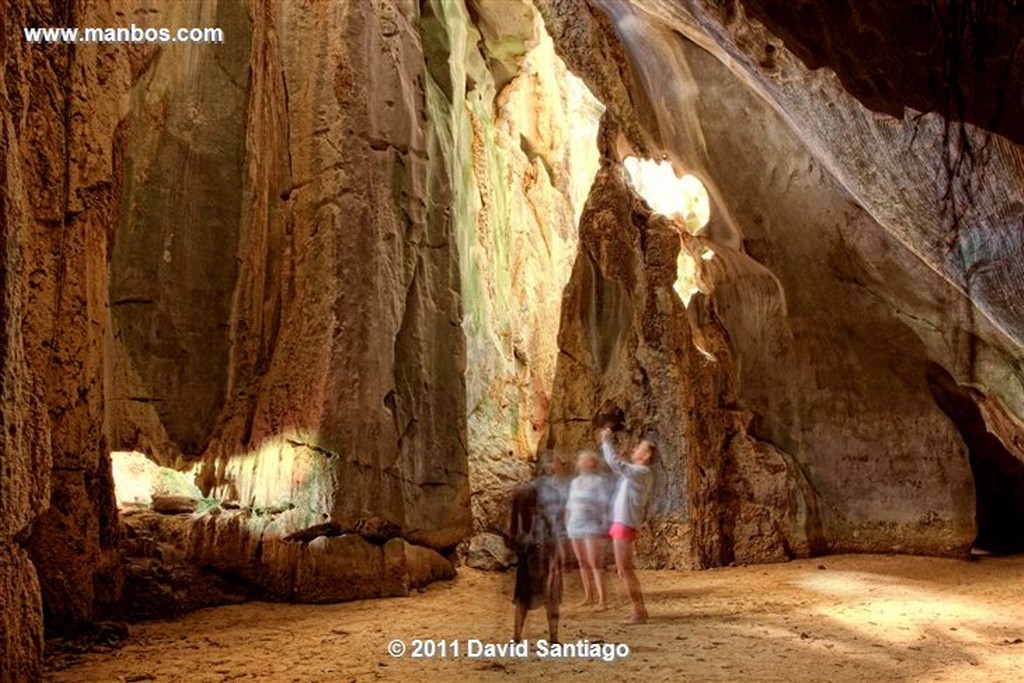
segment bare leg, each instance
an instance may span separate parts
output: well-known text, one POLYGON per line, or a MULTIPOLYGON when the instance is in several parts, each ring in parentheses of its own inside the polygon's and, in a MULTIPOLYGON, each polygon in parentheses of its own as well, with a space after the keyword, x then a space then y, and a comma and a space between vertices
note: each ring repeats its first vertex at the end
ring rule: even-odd
POLYGON ((584 599, 577 606, 584 606, 593 604, 593 598, 591 585, 592 575, 590 567, 590 560, 587 545, 590 539, 572 539, 572 546, 579 565, 579 569, 584 591, 584 599))
POLYGON ((592 576, 592 583, 596 590, 597 598, 597 611, 603 611, 607 608, 605 596, 605 589, 601 561, 602 539, 597 536, 593 536, 586 539, 584 543, 590 571, 592 576))
POLYGON ((522 632, 526 616, 528 611, 525 604, 517 602, 516 607, 514 626, 514 642, 521 642, 522 638, 522 632))
POLYGON ((554 557, 549 559, 545 605, 547 616, 550 642, 558 643, 559 609, 562 587, 562 565, 564 558, 560 550, 562 544, 558 544, 559 550, 554 557))
POLYGON ((560 543, 560 549, 562 564, 560 565, 564 568, 571 565, 570 559, 574 553, 572 542, 570 539, 566 538, 560 543))
POLYGON ((558 643, 559 611, 559 605, 553 601, 548 601, 546 604, 546 608, 549 632, 549 642, 554 643, 558 643))
POLYGON ((633 608, 632 614, 626 619, 626 623, 634 624, 643 623, 648 619, 638 578, 635 572, 633 558, 633 542, 620 539, 614 539, 614 548, 617 573, 630 598, 633 608))

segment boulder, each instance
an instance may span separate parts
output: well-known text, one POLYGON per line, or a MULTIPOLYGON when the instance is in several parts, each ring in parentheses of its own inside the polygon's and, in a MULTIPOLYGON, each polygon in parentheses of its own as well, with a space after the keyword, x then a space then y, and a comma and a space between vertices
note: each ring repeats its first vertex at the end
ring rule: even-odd
POLYGON ((291 599, 297 602, 310 603, 328 603, 357 599, 381 597, 384 574, 384 555, 381 547, 370 543, 357 534, 346 534, 338 537, 320 537, 300 546, 301 550, 289 556, 294 558, 296 563, 294 584, 291 599))
POLYGON ((185 496, 163 495, 154 495, 152 498, 151 507, 153 511, 164 514, 188 514, 193 513, 199 508, 201 501, 197 499, 185 496))
POLYGON ((436 581, 453 579, 457 574, 452 563, 433 549, 422 546, 406 543, 406 564, 409 576, 409 583, 411 588, 419 588, 436 581))
POLYGON ((506 570, 515 564, 515 555, 507 546, 504 538, 496 534, 483 532, 475 535, 469 539, 469 544, 465 556, 466 565, 477 569, 490 570, 506 570))

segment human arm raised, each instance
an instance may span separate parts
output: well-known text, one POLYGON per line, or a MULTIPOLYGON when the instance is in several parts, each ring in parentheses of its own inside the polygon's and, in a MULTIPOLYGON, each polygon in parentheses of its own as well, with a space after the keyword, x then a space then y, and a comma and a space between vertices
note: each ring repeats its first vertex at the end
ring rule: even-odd
POLYGON ((612 471, 621 476, 627 476, 627 469, 626 464, 617 454, 611 442, 611 429, 606 427, 598 434, 601 442, 601 452, 606 463, 612 471))

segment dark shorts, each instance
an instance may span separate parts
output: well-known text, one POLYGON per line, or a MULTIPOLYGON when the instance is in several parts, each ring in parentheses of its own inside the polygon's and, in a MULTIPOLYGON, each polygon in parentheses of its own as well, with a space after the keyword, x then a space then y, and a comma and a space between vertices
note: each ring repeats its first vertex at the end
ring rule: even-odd
POLYGON ((534 609, 545 604, 560 604, 562 597, 562 581, 561 570, 556 546, 552 544, 525 545, 517 549, 517 564, 513 602, 524 606, 528 609, 534 609))

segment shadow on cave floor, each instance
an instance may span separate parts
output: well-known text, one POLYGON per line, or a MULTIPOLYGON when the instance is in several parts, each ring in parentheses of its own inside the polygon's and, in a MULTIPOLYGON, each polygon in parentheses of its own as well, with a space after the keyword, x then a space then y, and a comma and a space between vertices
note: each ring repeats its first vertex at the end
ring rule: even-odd
POLYGON ((569 606, 581 596, 577 577, 569 575, 562 615, 562 643, 585 639, 593 643, 629 645, 630 655, 614 661, 540 658, 536 639, 545 637, 543 612, 532 611, 525 626, 531 649, 529 658, 467 658, 468 639, 507 644, 512 621, 512 574, 493 574, 464 569, 453 583, 434 585, 414 597, 327 605, 289 605, 253 603, 200 610, 178 621, 137 624, 124 647, 111 653, 83 655, 73 666, 48 672, 47 681, 141 681, 506 680, 510 674, 531 681, 572 674, 590 679, 661 681, 947 681, 1024 680, 1024 616, 1019 609, 1019 589, 1024 580, 1024 556, 976 561, 894 556, 835 556, 774 565, 740 567, 701 572, 641 572, 652 620, 646 625, 628 627, 617 624, 627 605, 609 572, 613 609, 601 614, 569 606), (414 637, 461 642, 461 657, 395 658, 387 654, 388 643, 397 638, 411 646, 414 637))
POLYGON ((935 363, 928 368, 927 378, 934 400, 956 426, 968 450, 970 464, 975 483, 977 536, 974 544, 976 551, 1001 555, 1024 553, 1024 535, 1020 531, 1024 526, 1024 462, 1013 455, 996 435, 990 432, 978 404, 981 397, 974 389, 958 385, 945 369, 935 363))

